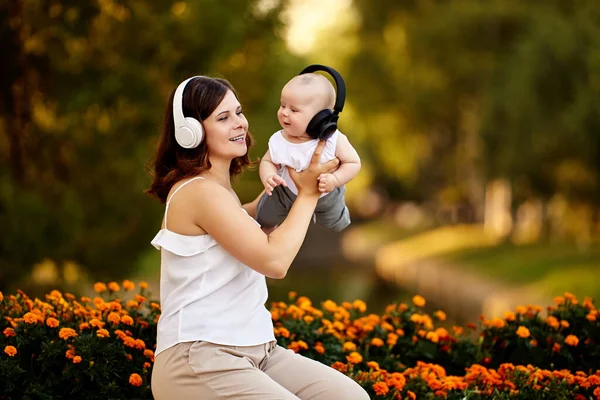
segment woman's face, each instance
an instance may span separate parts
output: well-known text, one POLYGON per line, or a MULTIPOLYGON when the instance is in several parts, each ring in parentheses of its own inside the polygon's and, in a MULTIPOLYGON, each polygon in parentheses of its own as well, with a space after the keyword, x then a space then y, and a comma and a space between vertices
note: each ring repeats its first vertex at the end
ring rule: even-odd
POLYGON ((216 156, 222 158, 232 159, 243 156, 247 153, 246 137, 248 130, 248 122, 243 113, 241 105, 232 91, 228 90, 224 98, 211 115, 202 122, 205 131, 208 150, 210 156, 216 156))

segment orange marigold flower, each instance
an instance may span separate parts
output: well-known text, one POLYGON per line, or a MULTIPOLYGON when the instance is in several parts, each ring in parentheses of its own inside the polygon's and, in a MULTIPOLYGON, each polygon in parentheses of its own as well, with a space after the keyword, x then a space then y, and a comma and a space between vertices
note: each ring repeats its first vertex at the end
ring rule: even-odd
POLYGON ((346 352, 351 352, 356 350, 356 344, 352 342, 345 342, 343 345, 343 351, 346 352))
POLYGON ((389 392, 389 388, 387 384, 384 382, 376 382, 376 383, 372 385, 374 391, 377 396, 384 396, 389 392))
POLYGON ((565 338, 564 343, 570 346, 577 346, 579 342, 579 339, 574 335, 569 335, 565 338))
POLYGON ((74 329, 70 328, 61 328, 61 329, 59 332, 59 337, 64 340, 66 340, 72 337, 77 337, 78 335, 76 331, 74 329))
POLYGON ((559 343, 554 343, 552 349, 552 351, 558 353, 556 352, 560 352, 561 346, 559 343))
POLYGON ((23 315, 23 320, 28 324, 34 324, 38 322, 39 320, 39 316, 36 314, 32 312, 28 312, 23 315))
POLYGON ((593 392, 594 395, 598 398, 600 398, 600 386, 596 388, 593 392))
POLYGON ((307 343, 301 340, 297 341, 292 341, 287 347, 297 353, 301 351, 302 350, 308 350, 308 346, 307 343))
POLYGON ((82 297, 81 298, 81 302, 86 303, 91 302, 91 298, 89 297, 84 296, 82 297))
POLYGON ((129 379, 129 383, 133 386, 134 386, 138 387, 142 385, 143 381, 140 375, 136 373, 134 373, 130 375, 129 379))
POLYGON ((13 346, 7 346, 4 348, 4 352, 10 357, 12 357, 16 355, 17 353, 17 349, 13 346))
POLYGON ((0 301, 3 301, 4 297, 1 291, 0 292, 0 301))
POLYGON ((557 305, 561 305, 565 303, 565 298, 561 296, 556 296, 554 299, 554 300, 557 305))
POLYGON ((597 321, 596 320, 597 314, 597 310, 592 310, 586 315, 586 319, 591 322, 597 321))
POLYGON ((110 291, 112 292, 116 292, 120 290, 120 287, 118 283, 113 281, 111 282, 109 282, 107 286, 110 291))
POLYGON ((347 356, 346 357, 347 361, 352 364, 358 364, 362 362, 363 361, 363 357, 357 352, 352 352, 347 356))
POLYGON ((561 327, 564 328, 569 328, 570 325, 568 321, 564 320, 561 320, 560 323, 561 327))
POLYGON ((79 325, 79 329, 82 330, 90 329, 90 327, 89 323, 85 322, 79 325))
POLYGON ((437 319, 441 321, 445 321, 447 317, 446 315, 443 311, 439 310, 435 312, 434 315, 437 319))
POLYGON ((320 354, 324 354, 325 353, 325 349, 323 345, 321 343, 317 343, 314 347, 315 351, 320 354))
MULTIPOLYGON (((396 345, 398 339, 398 335, 394 333, 388 333, 386 342, 389 346, 393 346, 396 345)), ((402 332, 402 337, 404 334, 404 332, 402 332)))
POLYGON ((115 311, 108 313, 107 319, 109 322, 115 325, 120 323, 121 319, 121 315, 117 312, 115 311))
POLYGON ((89 322, 90 325, 96 328, 103 328, 105 324, 104 322, 96 318, 92 318, 89 322))
POLYGON ((314 321, 314 317, 310 316, 311 315, 306 315, 305 317, 304 315, 304 319, 303 317, 305 323, 309 324, 314 321))
POLYGON ((4 329, 3 334, 7 337, 15 337, 16 335, 16 333, 13 328, 7 327, 8 328, 4 329))
POLYGON ((426 302, 425 298, 419 295, 415 295, 412 299, 413 303, 418 307, 422 307, 425 306, 426 302))
POLYGON ((107 290, 107 286, 103 283, 102 282, 98 282, 94 284, 94 291, 99 294, 102 293, 107 290))
POLYGON ((134 298, 138 303, 142 303, 146 301, 146 298, 143 296, 135 294, 134 298))
POLYGON ((101 338, 105 338, 110 336, 108 330, 104 329, 99 329, 96 333, 97 337, 101 338))
POLYGON ((129 291, 135 289, 135 284, 133 281, 129 280, 124 280, 122 284, 125 291, 129 291))
POLYGON ((520 305, 515 308, 517 314, 526 314, 527 312, 527 308, 523 306, 520 305))
POLYGON ((382 322, 381 325, 382 329, 386 330, 387 331, 394 331, 394 326, 387 322, 382 322))
POLYGON ((530 332, 529 329, 523 326, 519 326, 516 332, 517 335, 522 338, 527 338, 530 336, 530 332))
POLYGON ((132 317, 128 315, 123 315, 121 318, 121 322, 126 325, 128 325, 130 326, 134 324, 134 321, 132 317))
POLYGON ((436 398, 438 397, 443 398, 447 398, 447 393, 445 391, 441 390, 438 390, 434 392, 434 394, 436 398))
POLYGON ((145 342, 141 339, 135 339, 135 347, 138 349, 142 350, 146 348, 145 342))
POLYGON ((348 365, 343 363, 339 361, 336 361, 335 363, 331 365, 331 367, 343 373, 347 372, 348 368, 348 365))
POLYGON ((512 322, 516 320, 516 315, 515 313, 510 311, 506 311, 504 314, 504 319, 507 321, 512 322))
POLYGON ((439 337, 437 333, 435 332, 430 332, 432 331, 428 332, 427 331, 426 338, 427 339, 434 343, 438 343, 439 341, 439 337))
POLYGON ((494 318, 490 321, 486 321, 486 325, 500 329, 505 327, 506 325, 505 321, 502 319, 498 318, 494 318))
POLYGON ((369 361, 368 363, 367 361, 367 366, 371 369, 375 370, 379 370, 380 368, 379 364, 377 362, 373 361, 369 361))
POLYGON ((560 325, 560 324, 557 318, 553 316, 548 316, 546 319, 546 323, 551 327, 554 329, 558 329, 560 325))
POLYGON ((144 281, 141 281, 139 284, 140 288, 143 289, 147 289, 148 287, 148 283, 144 281))
POLYGON ((51 317, 46 320, 46 325, 50 327, 51 328, 55 328, 59 326, 59 321, 55 318, 54 318, 51 317))
POLYGON ((353 308, 359 311, 360 312, 365 312, 367 308, 367 306, 365 302, 357 299, 358 300, 354 300, 352 304, 353 308))
POLYGON ((154 362, 154 352, 150 349, 145 349, 143 353, 145 357, 150 358, 152 362, 153 360, 154 362))
POLYGON ((82 361, 82 357, 80 356, 75 356, 72 360, 73 363, 76 364, 81 362, 82 361))
POLYGON ((75 351, 74 349, 70 349, 65 352, 65 357, 69 359, 73 359, 76 355, 75 351))
POLYGON ((148 362, 144 362, 143 367, 145 369, 149 369, 151 366, 152 365, 148 362))
POLYGON ((139 307, 139 303, 135 300, 130 300, 126 302, 126 307, 132 309, 137 309, 139 307))
POLYGON ((378 347, 382 347, 384 344, 383 340, 379 338, 373 338, 370 343, 372 347, 373 346, 378 347))
POLYGON ((285 338, 289 338, 291 335, 290 331, 286 328, 285 327, 281 327, 280 329, 279 327, 279 335, 285 338))
POLYGON ((409 390, 408 390, 406 394, 409 400, 416 400, 417 398, 415 393, 409 390))

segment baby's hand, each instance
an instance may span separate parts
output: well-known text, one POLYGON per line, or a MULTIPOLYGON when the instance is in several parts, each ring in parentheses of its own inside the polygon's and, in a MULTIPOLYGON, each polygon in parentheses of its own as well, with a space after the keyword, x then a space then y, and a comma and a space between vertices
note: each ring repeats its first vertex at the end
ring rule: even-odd
POLYGON ((338 182, 337 177, 332 173, 321 174, 318 178, 318 188, 321 193, 327 193, 331 192, 337 188, 338 182))
POLYGON ((270 197, 275 187, 280 185, 288 187, 287 186, 286 182, 278 175, 274 174, 267 177, 267 178, 263 183, 263 184, 265 188, 265 191, 270 197))

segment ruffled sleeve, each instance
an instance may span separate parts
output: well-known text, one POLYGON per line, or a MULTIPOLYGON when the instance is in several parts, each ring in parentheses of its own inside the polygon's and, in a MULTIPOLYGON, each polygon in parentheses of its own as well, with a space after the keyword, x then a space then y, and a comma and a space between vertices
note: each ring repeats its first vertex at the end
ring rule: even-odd
POLYGON ((188 236, 162 229, 157 234, 151 242, 151 243, 157 250, 164 249, 176 255, 184 257, 188 257, 196 255, 206 251, 212 247, 218 244, 210 235, 188 236))

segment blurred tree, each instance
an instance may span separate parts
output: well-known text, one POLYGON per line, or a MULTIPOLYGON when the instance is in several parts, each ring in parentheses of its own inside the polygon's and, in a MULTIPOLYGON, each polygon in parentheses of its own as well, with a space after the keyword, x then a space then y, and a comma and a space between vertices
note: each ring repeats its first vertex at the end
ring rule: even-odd
POLYGON ((254 130, 266 137, 276 124, 275 111, 278 105, 280 81, 300 68, 297 59, 282 54, 282 41, 277 34, 280 24, 278 16, 285 3, 248 0, 177 2, 162 0, 147 2, 135 0, 61 1, 0 0, 0 45, 3 61, 0 66, 0 225, 4 228, 0 243, 0 290, 25 284, 34 264, 48 257, 60 266, 72 261, 82 266, 92 279, 118 279, 129 275, 141 251, 148 249, 150 240, 158 228, 163 208, 142 193, 150 182, 144 167, 153 152, 168 96, 178 82, 192 74, 216 74, 229 79, 238 90, 254 130), (269 113, 255 123, 253 115, 269 109, 269 113))
POLYGON ((374 5, 366 0, 355 0, 363 21, 357 34, 361 46, 349 61, 348 84, 350 93, 361 93, 353 99, 359 112, 355 128, 364 132, 366 153, 373 162, 377 178, 392 197, 453 202, 468 201, 474 208, 476 218, 482 218, 484 184, 489 178, 497 176, 516 178, 524 176, 535 194, 547 194, 579 187, 578 193, 589 201, 598 198, 598 123, 598 77, 600 73, 598 50, 599 9, 596 2, 590 0, 571 5, 560 1, 536 2, 521 2, 513 0, 494 0, 483 3, 473 0, 396 2, 385 0, 374 5))
POLYGON ((559 192, 573 201, 600 203, 600 138, 598 134, 600 127, 600 41, 600 9, 597 2, 585 1, 574 5, 558 2, 541 5, 527 17, 527 31, 514 47, 514 51, 505 59, 503 67, 492 83, 490 98, 483 121, 482 130, 490 176, 507 176, 520 184, 515 185, 519 197, 536 196, 547 199, 559 192))

